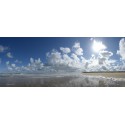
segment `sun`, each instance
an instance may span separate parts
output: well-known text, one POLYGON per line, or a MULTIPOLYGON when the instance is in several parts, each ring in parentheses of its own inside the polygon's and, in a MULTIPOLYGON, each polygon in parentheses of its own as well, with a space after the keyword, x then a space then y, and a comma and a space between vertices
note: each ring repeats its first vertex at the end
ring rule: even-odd
POLYGON ((95 41, 94 39, 93 43, 93 47, 92 45, 94 51, 96 52, 100 52, 102 50, 106 49, 106 46, 100 41, 95 41))

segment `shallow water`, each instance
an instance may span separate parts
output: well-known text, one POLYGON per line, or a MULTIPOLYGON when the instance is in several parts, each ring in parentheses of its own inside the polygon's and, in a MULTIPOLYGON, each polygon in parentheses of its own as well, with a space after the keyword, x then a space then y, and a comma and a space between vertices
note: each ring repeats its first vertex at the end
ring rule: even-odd
POLYGON ((88 76, 80 74, 70 74, 56 75, 58 74, 50 75, 32 74, 1 74, 0 77, 0 86, 10 87, 124 87, 125 85, 125 79, 123 78, 109 78, 98 76, 88 76))

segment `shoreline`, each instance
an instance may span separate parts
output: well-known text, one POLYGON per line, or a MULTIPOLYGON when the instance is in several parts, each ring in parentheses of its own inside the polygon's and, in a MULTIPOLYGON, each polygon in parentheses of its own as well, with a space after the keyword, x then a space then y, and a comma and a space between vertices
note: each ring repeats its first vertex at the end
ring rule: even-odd
POLYGON ((82 72, 82 75, 91 76, 99 76, 109 78, 125 78, 125 72, 82 72))

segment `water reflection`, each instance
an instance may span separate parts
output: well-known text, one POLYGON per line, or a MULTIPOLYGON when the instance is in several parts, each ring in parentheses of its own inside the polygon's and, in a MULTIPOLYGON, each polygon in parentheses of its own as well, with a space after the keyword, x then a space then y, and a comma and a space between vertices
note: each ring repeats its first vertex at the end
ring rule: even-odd
POLYGON ((30 75, 24 74, 26 75, 0 75, 0 86, 7 86, 28 87, 28 86, 35 87, 118 87, 124 87, 125 85, 125 79, 105 78, 103 77, 95 77, 85 76, 78 74, 80 75, 72 75, 64 76, 66 75, 54 76, 45 76, 47 77, 40 75, 30 75))

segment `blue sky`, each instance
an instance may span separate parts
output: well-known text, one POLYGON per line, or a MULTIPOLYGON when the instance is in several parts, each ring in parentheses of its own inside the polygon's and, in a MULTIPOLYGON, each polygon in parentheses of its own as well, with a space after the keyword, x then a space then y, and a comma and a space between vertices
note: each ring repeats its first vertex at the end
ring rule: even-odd
MULTIPOLYGON (((100 41, 107 47, 106 50, 112 52, 113 54, 110 58, 114 60, 120 61, 120 55, 116 54, 119 49, 119 43, 122 38, 118 37, 104 37, 100 38, 82 37, 50 37, 46 38, 42 37, 38 38, 40 37, 33 38, 35 37, 11 37, 3 38, 1 36, 0 41, 0 45, 7 48, 7 49, 2 52, 0 52, 0 57, 1 61, 0 68, 2 70, 6 68, 6 62, 8 61, 12 63, 15 63, 16 60, 20 61, 21 63, 16 64, 19 66, 23 65, 27 65, 29 62, 29 60, 32 56, 32 58, 36 59, 40 58, 43 63, 47 63, 46 54, 47 52, 51 52, 52 49, 54 49, 60 52, 60 47, 66 47, 72 49, 73 45, 78 42, 79 44, 80 42, 80 46, 83 50, 83 54, 82 56, 87 60, 89 60, 90 59, 92 54, 96 55, 95 56, 99 53, 95 53, 92 48, 93 46, 93 42, 94 40, 98 42, 99 41, 100 43, 100 41), (7 53, 11 53, 12 58, 7 57, 7 53)), ((78 55, 77 55, 78 57, 80 56, 78 55)))

